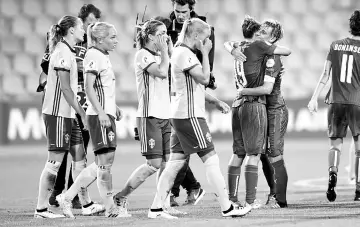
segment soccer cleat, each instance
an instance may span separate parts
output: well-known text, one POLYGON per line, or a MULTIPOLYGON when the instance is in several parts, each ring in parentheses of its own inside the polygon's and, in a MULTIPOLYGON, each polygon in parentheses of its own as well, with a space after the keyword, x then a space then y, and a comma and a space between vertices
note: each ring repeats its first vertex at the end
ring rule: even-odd
POLYGON ((56 214, 46 208, 47 209, 40 210, 42 211, 36 210, 35 209, 34 218, 48 218, 52 219, 57 218, 64 218, 65 216, 61 214, 56 214))
POLYGON ((149 209, 148 214, 148 218, 153 219, 158 219, 156 218, 165 219, 178 219, 178 217, 173 216, 168 213, 169 212, 164 211, 161 209, 159 209, 155 211, 151 209, 149 209))
POLYGON ((61 195, 56 196, 56 200, 57 200, 63 213, 65 217, 70 218, 75 218, 75 217, 72 212, 71 208, 72 206, 71 201, 67 201, 64 194, 59 194, 61 195))
POLYGON ((356 190, 355 192, 355 196, 354 201, 360 201, 360 191, 356 190))
POLYGON ((62 193, 58 193, 54 190, 49 198, 49 202, 48 202, 50 206, 55 207, 59 207, 59 204, 56 200, 56 196, 62 193))
POLYGON ((244 216, 251 211, 252 208, 251 205, 250 205, 246 203, 246 206, 244 207, 234 207, 232 204, 228 211, 223 211, 222 214, 223 217, 242 217, 244 216))
POLYGON ((204 196, 206 192, 201 188, 199 189, 191 190, 191 191, 188 196, 184 204, 185 205, 197 205, 197 204, 204 196))
POLYGON ((170 196, 170 206, 173 207, 179 206, 178 201, 177 203, 176 198, 172 193, 170 196))
POLYGON ((115 218, 119 216, 120 210, 118 206, 112 206, 110 209, 105 211, 105 217, 111 218, 115 218))
POLYGON ((275 194, 268 194, 268 198, 266 203, 264 204, 267 205, 268 205, 274 201, 276 201, 275 194))
POLYGON ((327 197, 327 198, 330 202, 334 202, 336 199, 336 192, 335 190, 337 182, 337 174, 333 172, 330 172, 329 175, 328 189, 326 193, 327 197))
POLYGON ((105 207, 103 205, 99 204, 98 204, 91 202, 91 205, 89 205, 85 207, 82 208, 82 215, 87 216, 95 215, 105 211, 105 207))
POLYGON ((259 200, 256 200, 256 198, 252 204, 250 204, 253 210, 254 209, 259 209, 262 205, 259 200))
POLYGON ((127 210, 128 204, 128 203, 126 199, 121 199, 114 197, 114 201, 117 201, 114 203, 118 206, 119 210, 119 216, 117 217, 131 217, 132 215, 128 213, 128 208, 127 210))

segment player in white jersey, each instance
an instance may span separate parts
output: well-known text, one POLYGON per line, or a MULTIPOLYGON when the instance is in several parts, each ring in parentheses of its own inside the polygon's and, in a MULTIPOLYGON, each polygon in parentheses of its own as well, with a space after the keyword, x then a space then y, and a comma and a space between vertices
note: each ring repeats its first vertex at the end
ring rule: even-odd
MULTIPOLYGON (((170 215, 164 215, 165 211, 163 210, 164 204, 178 171, 182 168, 188 156, 194 153, 198 154, 205 166, 207 178, 209 182, 215 189, 221 208, 222 216, 226 217, 231 216, 243 216, 251 210, 248 208, 238 208, 233 206, 227 195, 226 185, 219 166, 219 159, 214 149, 211 136, 205 118, 205 101, 207 94, 204 87, 209 83, 210 70, 208 54, 212 46, 212 44, 209 38, 211 31, 208 24, 196 18, 193 18, 185 21, 176 46, 173 51, 171 59, 171 69, 172 91, 174 94, 171 101, 171 115, 170 119, 173 130, 170 141, 171 147, 171 156, 159 180, 155 200, 148 214, 148 218, 155 218, 159 217, 168 218, 178 218, 170 215), (203 58, 201 63, 192 51, 197 49, 201 51, 203 58), (159 199, 156 197, 160 197, 160 203, 154 203, 159 199)), ((221 103, 222 102, 211 97, 213 102, 221 103)), ((229 112, 227 105, 223 112, 229 112)))
MULTIPOLYGON (((169 63, 169 53, 172 48, 172 44, 166 33, 167 29, 162 22, 155 20, 151 20, 142 25, 137 34, 137 44, 138 50, 135 55, 134 63, 136 80, 138 101, 137 122, 137 127, 139 130, 139 134, 141 149, 141 154, 146 158, 146 162, 135 169, 127 181, 123 189, 114 196, 114 200, 122 209, 127 209, 127 197, 148 178, 160 169, 158 176, 165 167, 165 162, 168 160, 170 152, 170 138, 171 128, 169 120, 170 114, 170 97, 168 73, 169 63)), ((168 207, 174 213, 176 209, 168 207)))
POLYGON ((38 200, 34 218, 57 218, 65 216, 52 213, 48 208, 48 199, 53 189, 57 174, 65 153, 70 150, 74 162, 84 161, 86 153, 82 152, 74 153, 70 148, 71 134, 72 130, 76 130, 79 126, 75 121, 75 110, 84 121, 86 114, 78 102, 75 94, 77 90, 77 67, 74 46, 78 42, 83 40, 84 30, 82 21, 76 17, 70 16, 63 16, 57 24, 52 26, 50 33, 50 53, 51 55, 49 67, 47 88, 44 99, 42 110, 48 142, 48 159, 40 177, 38 200))

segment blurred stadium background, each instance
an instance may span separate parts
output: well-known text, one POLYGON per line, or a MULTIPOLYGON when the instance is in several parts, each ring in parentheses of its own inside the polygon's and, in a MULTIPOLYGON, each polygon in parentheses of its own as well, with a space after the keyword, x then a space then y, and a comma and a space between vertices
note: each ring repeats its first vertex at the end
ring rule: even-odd
MULTIPOLYGON (((133 119, 136 103, 136 92, 135 79, 133 71, 133 58, 135 51, 133 47, 133 38, 136 13, 142 14, 146 5, 147 9, 145 19, 159 15, 168 16, 172 9, 171 0, 13 0, 0 0, 1 35, 0 56, 1 69, 0 74, 0 144, 36 141, 44 141, 40 108, 41 94, 35 92, 41 70, 39 65, 46 45, 45 36, 51 25, 55 23, 65 14, 76 15, 83 3, 94 3, 102 12, 102 20, 115 24, 118 31, 120 43, 111 57, 117 78, 117 99, 119 103, 128 113, 121 125, 123 131, 119 132, 119 139, 131 138, 132 133, 133 119)), ((215 27, 216 40, 215 61, 214 71, 219 88, 213 92, 218 96, 225 100, 231 101, 235 93, 232 74, 232 58, 223 48, 224 41, 242 39, 241 26, 242 20, 246 14, 252 15, 261 21, 267 18, 273 18, 280 21, 284 25, 285 35, 280 44, 290 47, 293 51, 291 56, 285 58, 286 72, 283 81, 283 89, 290 111, 289 136, 304 136, 325 135, 326 123, 325 118, 326 110, 321 108, 317 116, 308 115, 305 108, 321 72, 329 45, 334 40, 348 35, 348 19, 356 6, 357 0, 246 0, 199 0, 194 10, 201 15, 206 15, 208 22, 215 27)), ((224 135, 230 132, 229 122, 229 116, 221 117, 215 121, 215 115, 210 112, 209 119, 214 134, 224 135)))

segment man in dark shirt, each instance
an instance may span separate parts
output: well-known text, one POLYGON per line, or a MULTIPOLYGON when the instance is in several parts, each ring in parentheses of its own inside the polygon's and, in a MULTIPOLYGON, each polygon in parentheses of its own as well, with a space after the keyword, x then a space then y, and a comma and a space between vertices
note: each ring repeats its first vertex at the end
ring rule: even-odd
POLYGON ((360 183, 359 174, 360 144, 359 138, 360 130, 360 10, 355 10, 351 16, 349 22, 350 32, 352 36, 350 37, 332 42, 327 58, 325 62, 324 70, 316 87, 312 97, 308 105, 310 112, 316 112, 318 105, 317 100, 321 92, 328 80, 331 72, 332 81, 330 90, 326 101, 329 105, 328 112, 328 134, 331 144, 328 156, 329 166, 329 179, 327 193, 327 199, 331 202, 335 201, 336 197, 336 189, 338 168, 340 161, 340 155, 344 137, 346 137, 347 129, 349 127, 353 137, 356 152, 355 167, 356 188, 355 193, 355 201, 360 201, 360 183))

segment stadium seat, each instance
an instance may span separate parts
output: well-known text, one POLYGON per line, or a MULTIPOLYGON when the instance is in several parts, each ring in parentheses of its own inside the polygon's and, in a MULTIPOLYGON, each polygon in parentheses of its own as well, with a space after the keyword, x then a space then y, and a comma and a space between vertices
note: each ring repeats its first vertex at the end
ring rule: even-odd
POLYGON ((285 13, 282 17, 280 21, 283 25, 285 33, 285 37, 288 33, 289 32, 293 32, 296 34, 298 33, 300 26, 300 21, 299 17, 290 13, 285 13))
POLYGON ((318 72, 317 74, 318 74, 319 76, 322 71, 326 57, 326 52, 322 51, 314 50, 310 50, 312 51, 308 51, 307 54, 306 61, 307 59, 306 65, 308 65, 310 69, 312 69, 315 73, 318 72))
MULTIPOLYGON (((78 0, 74 1, 72 0, 68 0, 67 5, 66 3, 67 8, 65 8, 67 12, 72 15, 76 15, 77 16, 79 12, 81 7, 82 7, 84 3, 85 5, 85 1, 83 0, 78 0)), ((101 8, 100 10, 102 10, 101 8)))
POLYGON ((19 36, 24 37, 32 33, 32 24, 30 19, 24 16, 18 15, 17 17, 13 18, 12 23, 12 30, 13 34, 19 36))
MULTIPOLYGON (((157 13, 156 9, 156 5, 154 4, 149 4, 149 1, 147 0, 134 0, 132 1, 134 12, 138 12, 142 17, 145 7, 146 6, 147 6, 146 13, 146 15, 150 16, 150 17, 157 13)), ((134 15, 136 18, 136 13, 134 15)))
POLYGON ((266 2, 267 6, 267 10, 272 13, 282 13, 286 12, 286 1, 282 0, 271 0, 273 1, 268 1, 266 2))
POLYGON ((302 23, 303 21, 303 27, 307 30, 312 32, 316 32, 323 29, 320 28, 323 26, 323 17, 320 15, 312 14, 314 15, 308 15, 304 17, 303 18, 302 23))
POLYGON ((157 8, 158 14, 164 16, 168 16, 172 11, 173 7, 171 1, 165 0, 158 0, 157 3, 157 8))
POLYGON ((26 37, 25 38, 25 51, 29 53, 30 54, 43 54, 45 49, 46 43, 46 41, 42 38, 44 37, 39 37, 39 36, 33 33, 33 34, 26 37))
POLYGON ((58 21, 62 16, 69 14, 66 12, 65 11, 65 3, 64 1, 52 0, 47 0, 45 1, 44 2, 45 12, 47 15, 55 17, 58 21))
POLYGON ((25 87, 28 93, 36 93, 36 89, 39 83, 38 80, 39 82, 39 75, 38 75, 34 73, 34 74, 25 78, 25 87))
POLYGON ((311 50, 313 47, 313 43, 312 41, 315 35, 314 33, 306 33, 305 31, 302 33, 300 33, 295 36, 294 37, 294 43, 299 50, 311 50))
POLYGON ((332 9, 331 5, 328 0, 313 0, 309 1, 310 6, 316 13, 321 15, 322 14, 328 14, 332 9))
POLYGON ((231 14, 240 15, 244 15, 244 4, 237 0, 228 0, 226 1, 222 1, 221 4, 223 4, 224 10, 225 15, 231 14))
MULTIPOLYGON (((130 1, 113 1, 111 6, 114 11, 115 14, 113 15, 126 16, 130 16, 131 18, 131 12, 133 12, 132 5, 130 1)), ((136 18, 136 13, 134 11, 135 16, 133 17, 136 18)), ((134 20, 135 22, 135 19, 134 20)))
POLYGON ((126 68, 127 62, 125 58, 124 59, 124 54, 121 53, 117 51, 113 51, 115 52, 110 54, 110 58, 112 63, 112 66, 115 72, 118 73, 120 72, 126 68))
POLYGON ((14 63, 13 61, 14 67, 14 71, 18 73, 18 74, 27 75, 28 75, 34 71, 34 63, 33 58, 28 55, 24 53, 18 53, 14 58, 14 63))
POLYGON ((235 23, 233 23, 232 19, 234 19, 233 17, 229 17, 231 16, 229 15, 226 16, 218 17, 217 18, 213 23, 214 28, 215 26, 216 32, 216 37, 220 36, 225 33, 228 33, 229 28, 233 28, 235 27, 235 23))
POLYGON ((305 14, 307 13, 309 8, 308 7, 307 1, 290 0, 288 1, 289 7, 289 13, 295 14, 293 13, 301 14, 305 14))
MULTIPOLYGON (((346 31, 349 26, 348 24, 348 20, 350 16, 351 15, 345 15, 338 12, 334 12, 334 13, 324 15, 324 20, 325 20, 324 24, 327 31, 336 33, 342 36, 346 35, 348 34, 339 34, 339 31, 346 31)), ((334 38, 337 39, 338 37, 334 38)))
POLYGON ((9 53, 14 54, 19 53, 23 51, 23 44, 22 39, 16 36, 10 35, 2 36, 0 40, 1 44, 1 51, 5 53, 9 53))
MULTIPOLYGON (((318 46, 320 50, 324 52, 324 58, 326 53, 329 49, 331 44, 334 40, 334 38, 332 34, 326 31, 322 31, 324 32, 318 33, 316 34, 316 38, 317 48, 318 46)), ((343 32, 342 34, 344 34, 343 32)))
POLYGON ((22 78, 17 74, 11 71, 9 76, 3 77, 3 88, 4 92, 10 95, 20 95, 25 93, 24 84, 22 78))
POLYGON ((28 1, 24 0, 22 5, 23 11, 25 14, 31 17, 35 17, 39 16, 43 14, 43 1, 38 0, 34 0, 28 1))
POLYGON ((15 17, 19 15, 20 13, 20 0, 2 0, 0 9, 1 11, 1 15, 5 16, 6 17, 15 17))
POLYGON ((9 57, 5 55, 1 54, 0 57, 0 64, 2 68, 2 76, 8 76, 11 71, 11 61, 9 57))
POLYGON ((40 37, 44 37, 44 40, 46 40, 46 33, 49 32, 51 25, 52 25, 58 22, 53 18, 42 15, 42 16, 36 18, 35 23, 35 28, 36 32, 40 37))

